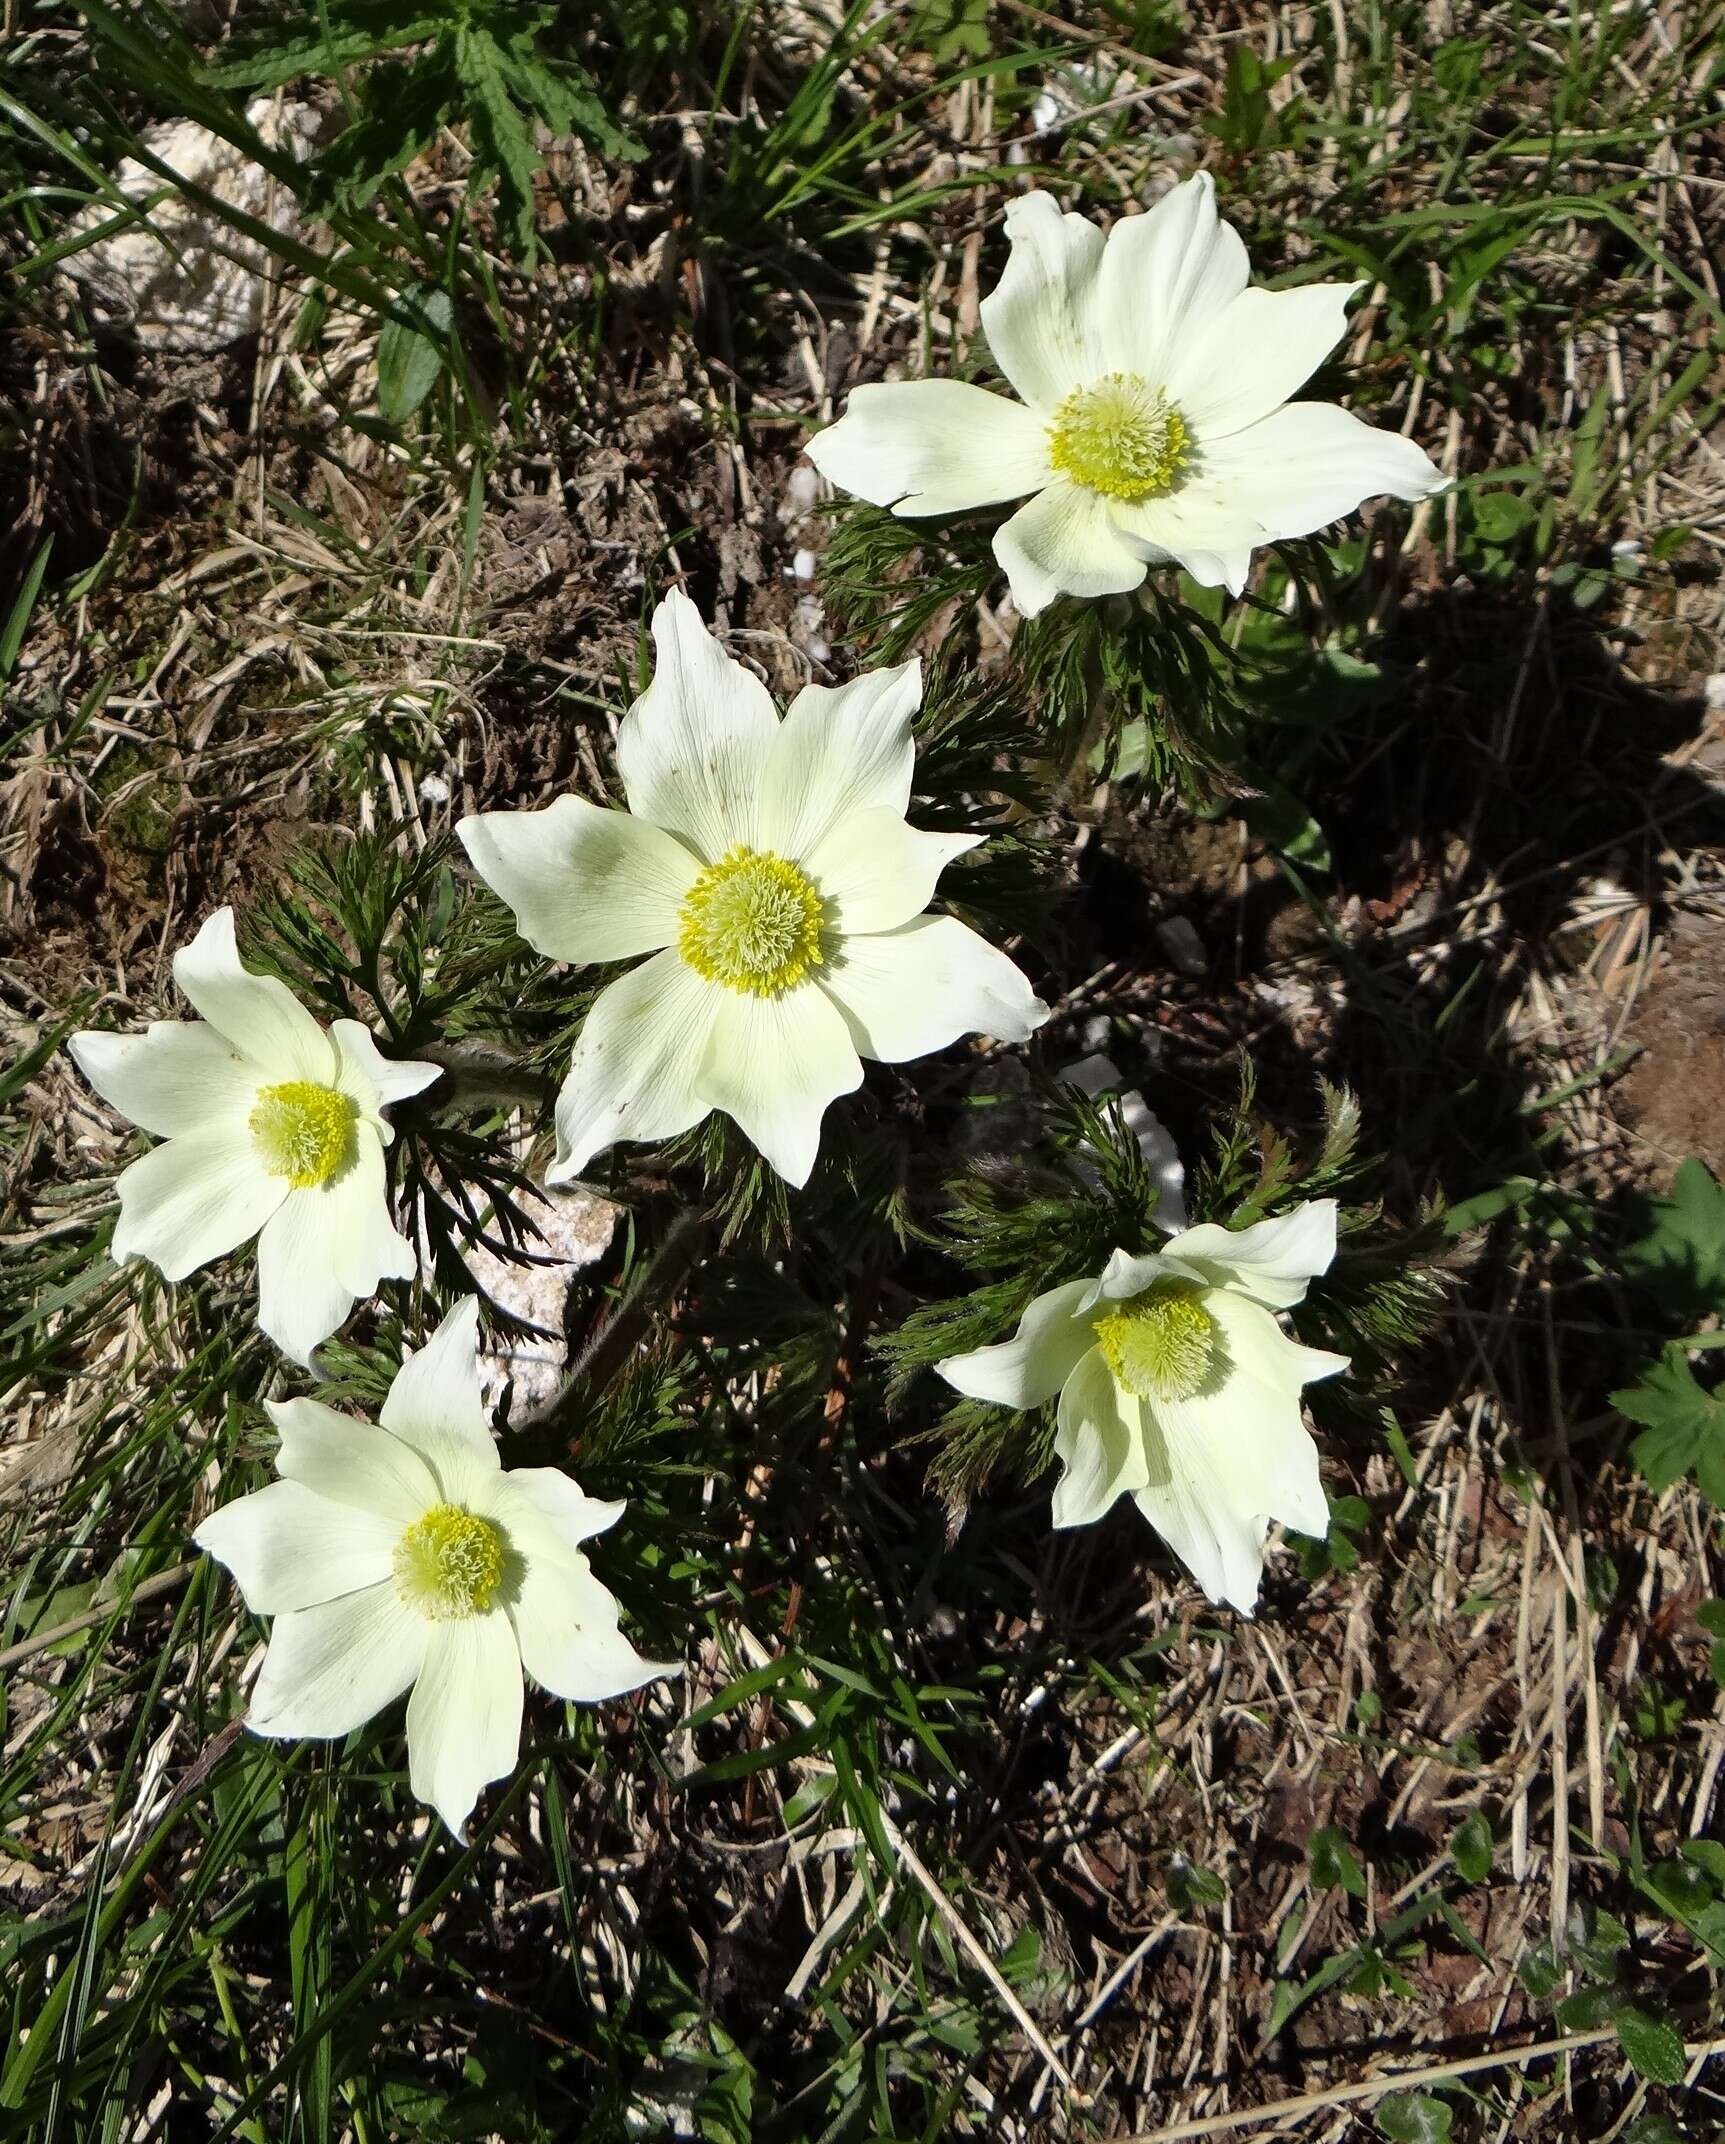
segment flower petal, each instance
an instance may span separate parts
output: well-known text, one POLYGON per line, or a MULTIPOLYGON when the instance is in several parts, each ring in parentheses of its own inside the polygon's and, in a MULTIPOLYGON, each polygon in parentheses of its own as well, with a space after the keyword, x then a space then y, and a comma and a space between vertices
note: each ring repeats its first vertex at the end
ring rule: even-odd
POLYGON ((1336 1252, 1338 1207, 1333 1198, 1305 1202, 1289 1212, 1235 1231, 1210 1222, 1187 1230, 1170 1240, 1167 1253, 1198 1271, 1215 1286, 1236 1289, 1272 1309, 1287 1309, 1303 1300, 1310 1280, 1328 1271, 1336 1252))
POLYGON ((219 1118, 246 1119, 254 1106, 259 1082, 256 1068, 237 1055, 215 1029, 204 1022, 152 1022, 141 1036, 88 1030, 69 1037, 67 1048, 89 1085, 132 1123, 161 1138, 205 1131, 219 1118))
POLYGON ((1013 603, 1023 617, 1035 616, 1062 594, 1090 598, 1137 589, 1145 579, 1147 567, 1116 527, 1104 498, 1089 490, 1060 479, 1026 503, 996 531, 991 548, 1008 577, 1013 603))
POLYGON ((910 827, 899 812, 887 809, 859 812, 837 823, 802 861, 826 904, 829 928, 844 939, 891 930, 922 914, 932 900, 940 873, 953 858, 978 845, 982 836, 924 831, 910 827))
POLYGON ((1165 390, 1197 440, 1206 443, 1233 434, 1276 410, 1296 393, 1343 337, 1348 303, 1364 284, 1314 283, 1290 290, 1243 289, 1203 329, 1182 341, 1174 351, 1165 382, 1165 390))
POLYGON ((379 1413, 380 1425, 400 1436, 435 1431, 496 1452, 480 1387, 477 1363, 478 1297, 468 1294, 447 1312, 429 1339, 418 1350, 407 1350, 379 1413))
POLYGON ((465 1824, 484 1785, 512 1771, 518 1756, 523 1705, 521 1660, 510 1618, 501 1608, 490 1613, 431 1625, 423 1665, 407 1709, 407 1730, 411 1788, 416 1797, 434 1807, 457 1839, 465 1842, 465 1824))
POLYGON ((591 1574, 584 1558, 574 1553, 565 1560, 530 1561, 509 1610, 524 1667, 540 1685, 566 1700, 593 1703, 628 1692, 655 1678, 679 1672, 681 1664, 656 1662, 643 1657, 618 1629, 619 1610, 613 1595, 591 1574))
POLYGON ((821 1122, 831 1101, 861 1084, 862 1070, 843 1017, 824 990, 807 982, 773 999, 722 990, 716 993, 716 1013, 698 1075, 698 1088, 706 1105, 728 1113, 773 1167, 793 1186, 804 1185, 818 1153, 821 1122))
POLYGON ((257 1733, 280 1738, 341 1738, 371 1718, 412 1684, 424 1657, 428 1625, 405 1607, 392 1581, 277 1616, 246 1720, 257 1733))
POLYGON ((1189 1400, 1144 1406, 1151 1479, 1137 1494, 1140 1508, 1188 1566, 1210 1598, 1253 1613, 1262 1571, 1262 1547, 1270 1518, 1320 1537, 1328 1526, 1328 1511, 1319 1476, 1317 1448, 1304 1422, 1298 1390, 1257 1374, 1274 1340, 1263 1330, 1274 1323, 1258 1306, 1218 1293, 1206 1299, 1227 1343, 1230 1370, 1216 1389, 1189 1400))
POLYGON ((318 1213, 330 1247, 328 1257, 339 1280, 357 1299, 372 1296, 383 1278, 410 1279, 418 1268, 413 1248, 397 1228, 390 1208, 384 1153, 377 1127, 363 1119, 355 1129, 355 1151, 349 1166, 326 1184, 291 1193, 289 1203, 303 1199, 318 1213))
POLYGON ((1117 1386, 1099 1346, 1091 1349, 1080 1361, 1060 1393, 1054 1449, 1064 1468, 1052 1497, 1052 1523, 1058 1530, 1086 1524, 1102 1517, 1123 1494, 1139 1490, 1149 1478, 1142 1422, 1142 1404, 1117 1386))
POLYGON ((178 986, 202 1016, 242 1056, 261 1068, 266 1081, 305 1080, 325 1085, 333 1080, 338 1058, 328 1035, 279 978, 251 973, 239 962, 232 909, 222 908, 209 917, 192 942, 175 955, 173 965, 178 986))
POLYGON ((290 1191, 260 1235, 257 1250, 259 1288, 258 1325, 290 1359, 309 1366, 314 1350, 343 1324, 360 1291, 343 1284, 335 1269, 336 1248, 324 1186, 290 1191))
POLYGON ((841 687, 805 686, 792 701, 767 759, 760 812, 760 838, 764 848, 801 863, 830 833, 853 816, 868 811, 892 811, 902 821, 909 807, 915 754, 911 728, 921 700, 922 675, 920 659, 863 674, 841 687))
POLYGON ((1150 564, 1172 560, 1203 586, 1225 585, 1237 596, 1245 586, 1253 550, 1271 541, 1270 531, 1232 498, 1214 495, 1206 489, 1201 477, 1194 477, 1174 492, 1135 504, 1109 502, 1109 518, 1123 543, 1150 564))
POLYGON ((439 1501, 438 1483, 420 1456, 395 1436, 306 1397, 265 1404, 281 1440, 276 1459, 277 1473, 285 1480, 296 1482, 326 1501, 373 1514, 388 1526, 394 1541, 439 1501))
POLYGON ((821 986, 841 1009, 858 1053, 885 1063, 905 1062, 945 1047, 963 1035, 980 1033, 1010 1044, 1024 1041, 1050 1016, 1013 960, 951 916, 920 916, 894 930, 844 939, 819 973, 821 986))
POLYGON ((713 1022, 719 991, 688 967, 677 952, 667 949, 605 988, 589 1010, 556 1105, 557 1156, 546 1177, 549 1185, 576 1179, 591 1159, 620 1140, 653 1141, 671 1138, 699 1122, 711 1106, 696 1092, 696 1074, 713 1022))
POLYGON ((1053 196, 1039 190, 1012 200, 1005 214, 1011 254, 996 290, 981 301, 980 316, 993 358, 1022 400, 1046 420, 1073 389, 1091 384, 1109 369, 1096 303, 1096 278, 1105 254, 1101 229, 1079 214, 1062 214, 1053 196))
POLYGON ((479 876, 511 909, 522 938, 547 957, 579 964, 630 959, 676 942, 680 907, 701 867, 686 844, 644 819, 564 794, 543 810, 495 812, 463 818, 456 830, 479 876))
POLYGON ((1250 264, 1239 234, 1217 217, 1213 180, 1208 173, 1199 173, 1170 190, 1146 214, 1117 219, 1110 231, 1095 283, 1095 307, 1106 360, 1097 371, 1116 370, 1136 375, 1155 386, 1166 385, 1185 346, 1204 332, 1246 287, 1250 264))
MULTIPOLYGON (((390 1059, 382 1055, 371 1032, 356 1020, 336 1019, 329 1029, 340 1059, 336 1085, 376 1121, 381 1110, 420 1093, 442 1075, 443 1067, 426 1061, 390 1059)), ((386 1125, 381 1127, 386 1140, 391 1136, 386 1125)))
POLYGON ((1025 1311, 1013 1339, 937 1362, 936 1372, 964 1395, 1022 1410, 1041 1406, 1061 1390, 1081 1360, 1097 1346, 1092 1321, 1077 1314, 1091 1284, 1082 1279, 1064 1284, 1035 1298, 1025 1311))
POLYGON ((590 1499, 568 1475, 553 1467, 511 1469, 498 1475, 486 1490, 480 1515, 494 1518, 503 1526, 524 1557, 577 1555, 582 1543, 614 1525, 626 1507, 624 1502, 590 1499))
POLYGON ((407 1352, 380 1411, 381 1426, 410 1446, 431 1467, 443 1499, 467 1509, 478 1509, 502 1465, 480 1389, 477 1364, 477 1296, 468 1296, 449 1311, 421 1350, 407 1352))
POLYGON ((974 385, 946 378, 861 385, 851 391, 843 418, 808 441, 804 452, 839 490, 891 509, 902 519, 956 514, 1022 496, 1051 479, 1046 422, 1019 403, 974 385))
POLYGON ((1414 501, 1444 490, 1449 482, 1417 445, 1394 432, 1376 430, 1340 407, 1319 403, 1290 403, 1242 431, 1204 445, 1200 469, 1189 488, 1209 502, 1261 525, 1267 541, 1304 535, 1354 511, 1364 500, 1383 495, 1414 501))
POLYGON ((1208 1292, 1204 1302, 1220 1331, 1229 1357, 1239 1371, 1273 1390, 1298 1396, 1305 1386, 1347 1371, 1351 1360, 1341 1353, 1311 1348, 1289 1336, 1268 1309, 1225 1288, 1208 1292))
POLYGON ((122 1212, 113 1234, 112 1255, 118 1263, 139 1255, 156 1264, 167 1280, 175 1281, 241 1245, 266 1225, 283 1200, 285 1184, 262 1168, 244 1119, 175 1138, 153 1149, 125 1169, 116 1183, 122 1212))
POLYGON ((618 726, 617 756, 632 813, 689 843, 703 863, 717 862, 734 844, 756 845, 756 819, 765 763, 779 724, 767 689, 748 670, 728 656, 685 594, 673 590, 658 606, 651 624, 657 658, 652 681, 618 726))
POLYGON ((230 1570, 252 1612, 272 1614, 306 1608, 389 1580, 400 1529, 374 1510, 326 1499, 299 1482, 283 1479, 236 1499, 209 1515, 195 1531, 193 1541, 230 1570))

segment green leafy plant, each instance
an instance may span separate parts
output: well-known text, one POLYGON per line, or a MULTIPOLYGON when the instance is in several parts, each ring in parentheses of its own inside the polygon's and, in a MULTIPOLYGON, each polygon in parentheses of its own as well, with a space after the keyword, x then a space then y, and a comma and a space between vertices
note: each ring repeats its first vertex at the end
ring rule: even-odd
POLYGON ((361 206, 427 146, 442 125, 464 126, 474 158, 470 182, 477 188, 496 185, 500 223, 517 258, 529 262, 541 247, 534 192, 545 163, 535 130, 543 126, 555 139, 575 136, 614 161, 639 157, 642 147, 613 117, 588 69, 564 45, 565 12, 540 0, 338 0, 326 9, 305 4, 251 35, 242 46, 207 71, 212 85, 255 93, 310 76, 332 76, 344 82, 350 102, 349 123, 312 167, 317 196, 361 206))

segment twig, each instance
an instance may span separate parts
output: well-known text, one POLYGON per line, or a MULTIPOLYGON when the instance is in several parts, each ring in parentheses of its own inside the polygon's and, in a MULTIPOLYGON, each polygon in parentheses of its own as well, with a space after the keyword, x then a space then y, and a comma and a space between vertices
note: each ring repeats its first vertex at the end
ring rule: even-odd
POLYGON ((198 1559, 193 1559, 139 1582, 123 1600, 109 1600, 0 1651, 0 1673, 4 1673, 51 1647, 58 1642, 114 1615, 123 1615, 131 1608, 168 1592, 185 1581, 197 1567, 198 1559))
POLYGON ((1088 2107, 1092 2097, 1079 2086, 979 1942, 896 1825, 887 1820, 888 1836, 902 1864, 911 1874, 1050 2071, 1077 2102, 1088 2107))
MULTIPOLYGON (((1505 2049, 1276 2101, 1260 2106, 1188 2119, 1121 2139, 1119 2144, 1179 2144, 1179 2140, 1203 2138, 1247 2127, 1263 2129, 1290 2118, 1447 2081, 1497 2067, 1516 2066, 1573 2052, 1616 2039, 1615 2028, 1607 2027, 1512 2049, 1505 2049)), ((1725 2036, 1686 2048, 1687 2059, 1697 2063, 1725 2051, 1725 2036)))

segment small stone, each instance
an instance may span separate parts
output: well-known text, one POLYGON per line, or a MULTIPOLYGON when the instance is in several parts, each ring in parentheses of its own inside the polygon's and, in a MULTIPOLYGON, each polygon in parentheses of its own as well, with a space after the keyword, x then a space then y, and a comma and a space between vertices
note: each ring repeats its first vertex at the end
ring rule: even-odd
POLYGON ((1174 916, 1159 921, 1155 926, 1156 935, 1169 962, 1182 974, 1192 979, 1202 979, 1207 972, 1207 957, 1201 938, 1194 925, 1186 917, 1174 916))

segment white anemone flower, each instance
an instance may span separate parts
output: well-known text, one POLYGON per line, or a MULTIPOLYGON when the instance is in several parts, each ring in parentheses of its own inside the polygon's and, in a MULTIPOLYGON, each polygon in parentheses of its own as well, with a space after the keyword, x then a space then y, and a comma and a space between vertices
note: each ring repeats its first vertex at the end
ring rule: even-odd
POLYGON ((69 1050, 90 1085, 129 1120, 165 1141, 124 1170, 117 1182, 121 1213, 111 1244, 115 1261, 144 1257, 174 1282, 257 1237, 259 1325, 284 1353, 303 1364, 384 1277, 407 1278, 417 1269, 413 1249, 393 1225, 387 1196, 384 1149, 394 1136, 381 1111, 427 1087, 440 1073, 436 1064, 383 1058, 365 1026, 344 1018, 325 1031, 279 979, 250 972, 239 962, 232 910, 223 908, 174 957, 175 980, 202 1020, 153 1022, 141 1036, 89 1030, 70 1037, 69 1050))
POLYGON ((523 1710, 523 1671, 565 1700, 598 1703, 679 1668, 645 1660, 619 1631, 617 1601, 593 1575, 580 1545, 615 1522, 625 1505, 591 1500, 557 1468, 503 1469, 482 1402, 476 1360, 477 1298, 468 1296, 447 1315, 423 1349, 406 1354, 374 1427, 307 1398, 267 1403, 280 1437, 276 1480, 212 1513, 193 1538, 231 1571, 252 1611, 275 1617, 246 1720, 255 1733, 276 1738, 343 1738, 411 1688, 406 1717, 411 1790, 460 1838, 482 1787, 515 1767, 523 1710))
POLYGON ((1347 1368, 1347 1357, 1304 1347, 1286 1336, 1274 1314, 1302 1301, 1311 1278, 1328 1270, 1336 1248, 1336 1202, 1321 1199, 1239 1231, 1205 1223, 1171 1235, 1163 1249, 1138 1257, 1117 1249, 1099 1279, 1073 1281, 1040 1296, 1027 1308, 1014 1339, 939 1363, 939 1373, 967 1396, 1026 1410, 1058 1397, 1056 1452, 1064 1468, 1053 1494, 1053 1523, 1060 1529, 1090 1523, 1127 1493, 1212 1599, 1254 1611, 1269 1520, 1321 1537, 1329 1524, 1316 1447, 1303 1419, 1302 1387, 1347 1368))
POLYGON ((917 830, 906 823, 914 765, 912 723, 922 689, 918 662, 873 672, 838 688, 806 686, 781 721, 763 684, 724 652, 686 596, 671 593, 654 613, 655 676, 620 724, 616 750, 629 810, 608 809, 566 793, 544 809, 469 816, 457 829, 476 871, 513 911, 521 934, 539 953, 571 964, 646 959, 602 991, 586 1017, 556 1108, 557 1153, 547 1181, 569 1182, 617 1140, 664 1141, 723 1110, 790 1184, 807 1181, 828 1103, 861 1084, 861 1056, 894 1063, 924 1056, 976 1031, 1016 1044, 1048 1016, 1014 962, 954 918, 925 914, 943 867, 980 837, 917 830))
POLYGON ((1315 283, 1280 292, 1248 287, 1249 262, 1240 236, 1217 216, 1212 179, 1202 173, 1173 188, 1147 213, 1118 219, 1107 234, 1038 191, 1008 205, 1009 264, 980 311, 991 352, 1018 400, 950 379, 866 385, 852 391, 843 419, 808 442, 809 457, 837 487, 907 517, 941 516, 1029 497, 995 534, 994 549, 1021 615, 1035 615, 1061 594, 1091 598, 1138 589, 1151 565, 1174 560, 1200 583, 1242 591, 1254 548, 1317 530, 1379 494, 1417 501, 1448 482, 1412 441, 1372 428, 1333 404, 1289 401, 1343 335, 1346 304, 1362 284, 1315 283))

